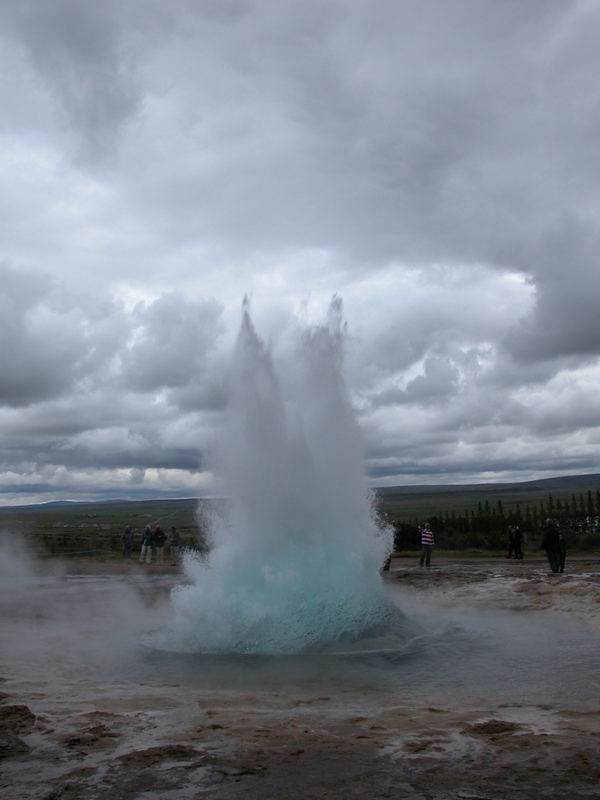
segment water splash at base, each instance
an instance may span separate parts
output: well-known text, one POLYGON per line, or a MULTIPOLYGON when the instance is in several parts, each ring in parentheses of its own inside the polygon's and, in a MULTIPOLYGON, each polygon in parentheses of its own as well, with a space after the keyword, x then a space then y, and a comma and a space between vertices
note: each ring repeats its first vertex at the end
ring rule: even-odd
POLYGON ((382 590, 379 569, 391 547, 391 531, 375 522, 372 499, 364 481, 362 442, 342 376, 344 330, 340 300, 333 298, 327 324, 306 330, 293 363, 284 372, 290 400, 285 398, 269 352, 255 332, 246 304, 235 354, 227 432, 224 440, 223 467, 231 500, 230 518, 213 520, 209 560, 188 557, 184 566, 191 583, 173 592, 174 622, 160 637, 161 647, 185 651, 287 653, 336 648, 391 631, 401 615, 382 590))

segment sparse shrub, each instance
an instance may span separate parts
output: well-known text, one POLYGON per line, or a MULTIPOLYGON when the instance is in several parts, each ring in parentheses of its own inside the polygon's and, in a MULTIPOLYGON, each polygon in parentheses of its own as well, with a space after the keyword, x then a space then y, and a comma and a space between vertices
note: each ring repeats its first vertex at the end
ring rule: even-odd
POLYGON ((584 550, 588 550, 595 549, 600 547, 600 534, 594 533, 588 533, 578 537, 572 542, 567 541, 570 548, 574 545, 575 549, 584 550))

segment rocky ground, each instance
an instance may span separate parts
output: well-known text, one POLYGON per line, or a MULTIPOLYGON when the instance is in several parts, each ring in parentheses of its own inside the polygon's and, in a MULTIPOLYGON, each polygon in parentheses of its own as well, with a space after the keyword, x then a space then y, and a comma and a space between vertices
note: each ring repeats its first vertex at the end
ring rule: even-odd
POLYGON ((430 570, 418 568, 418 559, 393 558, 391 570, 385 577, 409 592, 425 592, 428 598, 456 605, 461 603, 517 611, 553 610, 559 613, 574 613, 592 621, 597 619, 600 606, 600 556, 568 556, 564 573, 552 574, 545 558, 528 556, 522 560, 501 558, 434 557, 430 570))
MULTIPOLYGON (((597 797, 600 780, 600 703, 584 708, 535 702, 497 703, 492 695, 484 706, 458 709, 450 693, 445 703, 428 704, 425 690, 422 702, 396 703, 372 686, 303 685, 204 687, 172 680, 117 676, 108 668, 109 654, 77 647, 77 640, 89 629, 103 648, 117 648, 122 639, 108 637, 104 616, 111 622, 110 631, 131 632, 143 609, 161 611, 177 573, 169 567, 83 563, 62 568, 62 589, 86 586, 85 613, 77 610, 80 589, 69 595, 69 605, 49 605, 56 586, 51 580, 36 601, 37 572, 27 572, 28 594, 2 590, 3 643, 0 691, 0 796, 17 800, 153 798, 277 799, 342 798, 588 798, 597 797), (106 611, 91 614, 90 592, 117 573, 137 581, 120 598, 93 595, 106 611), (118 610, 123 599, 132 607, 130 617, 118 610), (56 626, 57 609, 66 626, 56 626), (61 656, 61 647, 69 650, 69 658, 61 656)), ((554 613, 587 621, 592 631, 598 616, 600 559, 570 558, 566 575, 550 576, 542 559, 525 561, 448 559, 435 558, 431 570, 420 570, 413 560, 395 559, 384 579, 391 589, 429 608, 476 605, 516 615, 554 613)))

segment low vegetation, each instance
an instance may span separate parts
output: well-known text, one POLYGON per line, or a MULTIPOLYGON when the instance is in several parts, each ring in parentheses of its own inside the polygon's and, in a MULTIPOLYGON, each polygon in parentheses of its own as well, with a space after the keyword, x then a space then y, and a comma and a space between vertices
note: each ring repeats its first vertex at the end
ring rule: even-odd
POLYGON ((587 550, 600 548, 600 484, 600 475, 567 477, 562 487, 558 478, 551 481, 553 492, 547 492, 547 482, 499 486, 495 485, 476 487, 443 487, 437 492, 431 487, 411 492, 387 490, 379 495, 380 512, 385 521, 393 526, 395 533, 394 545, 397 552, 416 550, 419 545, 418 523, 427 519, 433 529, 437 547, 448 550, 500 552, 506 549, 508 544, 507 530, 509 525, 518 525, 523 535, 523 548, 532 551, 539 551, 543 525, 547 517, 551 517, 565 534, 570 549, 587 550), (589 486, 583 490, 576 491, 577 487, 589 486))
MULTIPOLYGON (((433 487, 401 487, 389 488, 377 491, 378 509, 383 521, 393 526, 395 533, 395 549, 398 553, 415 551, 420 545, 417 527, 420 520, 427 519, 433 528, 437 549, 476 554, 504 554, 507 546, 507 526, 518 524, 523 534, 524 550, 539 551, 542 524, 547 516, 552 516, 566 535, 569 548, 583 550, 600 549, 600 475, 566 477, 528 483, 433 487)), ((0 508, 0 533, 25 542, 29 549, 38 557, 87 558, 113 559, 122 557, 121 533, 128 523, 136 533, 135 549, 140 547, 142 529, 149 523, 153 529, 158 522, 168 534, 172 524, 179 530, 182 547, 203 550, 207 548, 208 517, 225 511, 225 502, 216 500, 178 499, 180 500, 120 501, 101 503, 59 503, 30 506, 0 508)))
POLYGON ((213 512, 216 501, 199 501, 195 499, 132 502, 119 501, 107 503, 61 503, 22 507, 0 508, 0 530, 4 536, 12 536, 23 541, 31 552, 39 557, 86 558, 119 558, 122 554, 122 532, 127 524, 131 525, 135 532, 134 549, 139 549, 141 542, 141 533, 148 523, 153 529, 159 523, 168 535, 173 525, 179 532, 182 547, 202 550, 206 549, 206 515, 213 512))

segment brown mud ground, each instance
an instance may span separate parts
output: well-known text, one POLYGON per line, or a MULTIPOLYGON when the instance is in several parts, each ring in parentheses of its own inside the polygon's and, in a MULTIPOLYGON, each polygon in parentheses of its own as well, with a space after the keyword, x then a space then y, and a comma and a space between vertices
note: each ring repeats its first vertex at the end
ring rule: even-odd
MULTIPOLYGON (((476 708, 458 708, 450 695, 447 703, 429 705, 425 686, 422 701, 406 705, 387 701, 385 695, 365 688, 293 686, 200 688, 174 680, 140 681, 129 675, 116 679, 97 666, 85 668, 85 657, 66 662, 59 652, 65 642, 73 650, 72 631, 52 628, 54 616, 39 604, 2 598, 5 637, 0 662, 0 797, 12 800, 116 800, 128 798, 233 800, 240 798, 307 800, 321 798, 416 798, 462 800, 518 798, 596 798, 600 796, 600 701, 589 708, 520 703, 489 703, 476 708)), ((396 557, 383 581, 406 598, 430 608, 476 604, 515 615, 555 613, 585 621, 595 637, 600 606, 600 558, 568 558, 566 575, 551 576, 541 558, 524 560, 443 558, 434 556, 431 570, 420 570, 416 561, 396 557)), ((134 592, 147 607, 158 607, 180 575, 172 567, 132 563, 81 561, 64 563, 60 572, 66 583, 79 576, 135 578, 134 592)), ((72 630, 101 624, 89 618, 89 608, 80 618, 75 609, 66 616, 72 630)), ((34 575, 54 569, 48 562, 34 567, 34 575)), ((97 640, 110 646, 104 630, 98 629, 97 640)), ((115 627, 120 630, 119 613, 111 608, 115 627)))

